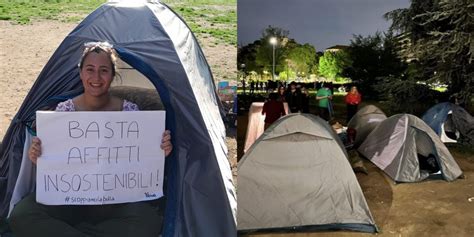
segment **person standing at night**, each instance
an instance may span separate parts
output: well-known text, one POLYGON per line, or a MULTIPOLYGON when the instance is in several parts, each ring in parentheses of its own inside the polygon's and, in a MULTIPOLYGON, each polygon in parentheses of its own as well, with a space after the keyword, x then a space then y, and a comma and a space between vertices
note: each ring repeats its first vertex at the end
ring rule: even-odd
POLYGON ((323 85, 318 91, 316 95, 316 100, 318 100, 318 104, 319 112, 320 117, 328 121, 330 120, 330 106, 331 106, 330 102, 332 99, 332 95, 331 90, 327 87, 323 85))
POLYGON ((349 122, 351 118, 355 115, 358 109, 358 105, 360 104, 361 100, 361 95, 358 91, 358 90, 356 86, 352 86, 350 90, 345 97, 345 102, 347 106, 347 122, 349 122))
POLYGON ((278 101, 278 94, 276 93, 270 93, 268 101, 264 103, 263 109, 262 111, 262 115, 265 115, 265 130, 274 122, 280 118, 282 116, 286 115, 283 102, 282 101, 278 101))

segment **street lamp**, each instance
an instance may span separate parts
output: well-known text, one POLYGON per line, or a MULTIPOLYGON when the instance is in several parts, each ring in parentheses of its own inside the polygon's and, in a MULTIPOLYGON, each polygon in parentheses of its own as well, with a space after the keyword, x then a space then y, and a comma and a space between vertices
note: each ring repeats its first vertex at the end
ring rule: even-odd
POLYGON ((246 90, 245 91, 246 84, 245 79, 246 81, 246 75, 245 68, 246 66, 243 62, 240 66, 240 67, 242 71, 242 80, 243 94, 245 94, 246 90))
POLYGON ((272 37, 269 39, 269 43, 273 46, 273 56, 272 73, 272 81, 275 81, 274 77, 275 75, 275 47, 277 44, 277 39, 276 37, 272 37))

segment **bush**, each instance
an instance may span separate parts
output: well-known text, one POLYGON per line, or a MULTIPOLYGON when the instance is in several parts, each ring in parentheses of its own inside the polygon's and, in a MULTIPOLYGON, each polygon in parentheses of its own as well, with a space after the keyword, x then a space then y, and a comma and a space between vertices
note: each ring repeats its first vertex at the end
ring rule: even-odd
POLYGON ((440 92, 433 90, 427 85, 418 83, 412 80, 404 80, 397 78, 389 77, 383 79, 379 84, 374 87, 379 91, 379 95, 382 99, 386 100, 391 109, 395 113, 406 113, 413 114, 417 116, 420 116, 433 105, 436 104, 441 96, 440 92))

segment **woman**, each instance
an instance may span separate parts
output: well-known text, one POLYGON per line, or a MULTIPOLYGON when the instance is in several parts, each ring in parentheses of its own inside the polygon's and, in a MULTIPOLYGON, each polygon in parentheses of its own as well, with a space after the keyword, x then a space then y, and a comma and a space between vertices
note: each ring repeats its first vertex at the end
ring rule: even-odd
POLYGON ((286 90, 284 86, 279 86, 278 93, 278 98, 277 100, 282 102, 286 102, 286 90))
POLYGON ((360 105, 361 99, 361 95, 358 91, 356 86, 352 86, 349 92, 346 96, 345 98, 345 102, 347 106, 347 122, 351 121, 350 120, 355 114, 357 111, 359 103, 360 105))
MULTIPOLYGON (((142 202, 92 206, 49 206, 36 203, 34 192, 26 197, 17 204, 10 215, 9 222, 15 236, 140 236, 159 236, 161 219, 153 206, 148 202, 142 202)), ((57 105, 56 111, 138 111, 138 106, 131 102, 110 95, 109 91, 110 85, 116 73, 116 66, 117 54, 109 43, 102 42, 86 44, 79 66, 80 72, 80 78, 84 87, 84 93, 74 98, 61 103, 57 105)), ((41 155, 41 139, 34 137, 28 152, 29 159, 35 164, 41 155)), ((161 147, 167 157, 172 150, 171 136, 168 130, 163 133, 161 147)))
POLYGON ((266 130, 271 124, 277 120, 282 116, 286 115, 283 102, 282 101, 278 101, 278 94, 276 93, 270 93, 268 101, 264 103, 264 105, 261 114, 265 116, 265 118, 264 123, 265 121, 264 129, 266 130))
POLYGON ((286 96, 286 102, 288 103, 289 109, 291 113, 296 113, 301 112, 301 94, 300 90, 296 87, 296 82, 291 82, 290 85, 289 89, 286 96))

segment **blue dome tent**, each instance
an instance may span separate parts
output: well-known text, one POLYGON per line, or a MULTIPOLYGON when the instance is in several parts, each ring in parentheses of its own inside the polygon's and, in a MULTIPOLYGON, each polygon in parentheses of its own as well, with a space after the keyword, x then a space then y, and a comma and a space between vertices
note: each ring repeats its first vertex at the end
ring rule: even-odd
POLYGON ((34 118, 36 111, 49 104, 56 103, 81 93, 83 89, 79 76, 78 61, 81 55, 84 43, 92 41, 107 41, 113 45, 120 57, 125 68, 121 73, 125 84, 130 83, 134 85, 134 75, 142 75, 148 85, 158 92, 166 112, 166 128, 171 130, 174 148, 171 156, 166 159, 167 180, 165 194, 167 198, 163 231, 163 236, 236 236, 236 225, 235 220, 236 202, 231 170, 227 158, 227 148, 225 142, 225 129, 220 112, 220 103, 217 96, 211 71, 196 38, 181 18, 167 6, 157 1, 110 1, 97 9, 84 19, 63 41, 43 69, 12 122, 4 138, 0 152, 0 217, 5 218, 14 203, 13 197, 18 196, 20 172, 25 172, 24 147, 31 135, 26 131, 34 118))
POLYGON ((474 145, 474 118, 466 110, 459 106, 448 102, 444 102, 435 105, 425 112, 421 119, 425 122, 436 132, 443 142, 447 142, 456 143, 458 142, 467 144, 474 145))

